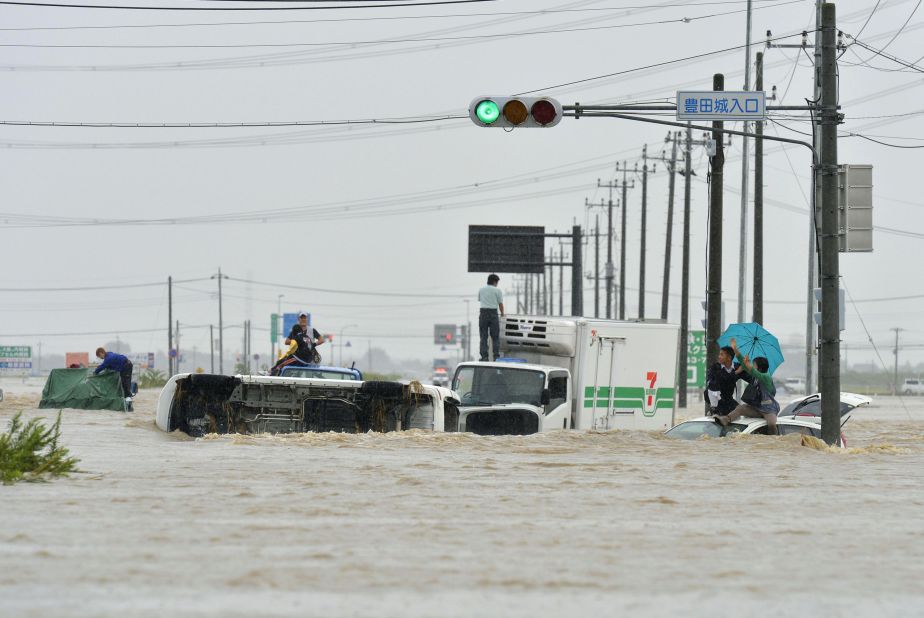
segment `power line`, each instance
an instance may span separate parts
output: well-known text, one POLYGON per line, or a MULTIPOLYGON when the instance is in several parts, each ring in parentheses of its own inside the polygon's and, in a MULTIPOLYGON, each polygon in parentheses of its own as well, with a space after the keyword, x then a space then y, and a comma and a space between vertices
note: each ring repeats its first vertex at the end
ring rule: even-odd
MULTIPOLYGON (((75 48, 98 49, 203 49, 318 47, 391 44, 507 38, 551 34, 585 32, 677 23, 685 23, 743 12, 745 9, 731 11, 694 17, 687 17, 626 24, 620 24, 501 33, 457 36, 361 40, 347 41, 263 43, 207 44, 47 44, 25 43, 0 43, 0 48, 61 48, 66 49, 75 48)), ((798 3, 803 0, 789 0, 775 6, 798 3)))
MULTIPOLYGON (((650 64, 630 69, 604 74, 530 90, 515 93, 515 97, 559 88, 622 75, 665 66, 691 60, 698 59, 739 50, 748 46, 745 44, 735 46, 692 55, 680 58, 650 64)), ((792 34, 771 38, 766 40, 769 42, 791 38, 795 36, 801 36, 801 33, 797 34, 792 34)))
MULTIPOLYGON (((0 70, 35 71, 125 71, 148 70, 189 70, 281 66, 285 65, 335 61, 411 53, 438 48, 444 48, 478 43, 484 39, 475 38, 445 42, 439 42, 429 45, 408 48, 346 53, 344 49, 314 48, 305 50, 229 58, 221 58, 127 65, 1 65, 0 70)), ((507 17, 480 23, 421 33, 425 36, 470 30, 522 19, 521 17, 507 17)), ((587 24, 596 25, 600 20, 597 16, 561 24, 567 27, 575 27, 587 24)), ((801 1, 799 0, 787 0, 787 2, 757 8, 772 8, 801 1)), ((376 42, 359 45, 366 48, 379 44, 376 42)), ((656 10, 660 5, 649 6, 647 10, 656 10)), ((715 14, 717 15, 735 13, 741 10, 715 14)), ((509 33, 509 37, 517 36, 521 33, 509 33)), ((626 11, 622 16, 629 15, 631 11, 626 11)), ((702 19, 709 16, 702 16, 694 19, 702 19)), ((501 37, 494 35, 494 40, 501 37)))
MULTIPOLYGON (((125 289, 164 286, 168 285, 166 281, 159 281, 157 282, 111 285, 91 286, 57 287, 40 287, 18 288, 0 288, 0 292, 57 292, 92 291, 114 289, 125 289)), ((174 283, 185 283, 207 281, 209 278, 194 278, 196 279, 174 280, 174 283)))
MULTIPOLYGON (((56 31, 163 28, 202 27, 271 25, 381 21, 414 20, 481 17, 516 16, 535 16, 559 14, 592 12, 596 13, 622 10, 651 9, 652 5, 635 5, 633 6, 573 8, 569 9, 546 9, 530 11, 516 11, 481 13, 468 13, 360 17, 338 18, 328 18, 305 20, 283 20, 181 23, 100 25, 80 26, 61 26, 0 28, 0 32, 5 31, 56 31)), ((723 0, 725 1, 687 2, 672 4, 659 4, 656 8, 662 8, 742 4, 748 0, 723 0)), ((778 3, 782 0, 752 0, 761 3, 778 3)))
MULTIPOLYGON (((464 4, 494 2, 498 0, 430 0, 418 2, 396 2, 385 5, 379 4, 342 4, 345 0, 316 0, 339 4, 339 6, 328 6, 236 7, 169 6, 69 4, 44 2, 7 1, 0 1, 0 5, 16 6, 79 9, 134 10, 157 11, 287 11, 322 10, 371 9, 427 6, 464 4)), ((368 2, 377 0, 362 0, 368 2)))
POLYGON ((32 121, 0 120, 0 125, 16 126, 86 128, 238 128, 247 128, 260 127, 264 128, 322 126, 419 124, 467 118, 467 115, 444 115, 425 117, 401 117, 393 118, 328 120, 236 122, 187 123, 173 122, 154 123, 150 122, 88 122, 66 121, 32 121))

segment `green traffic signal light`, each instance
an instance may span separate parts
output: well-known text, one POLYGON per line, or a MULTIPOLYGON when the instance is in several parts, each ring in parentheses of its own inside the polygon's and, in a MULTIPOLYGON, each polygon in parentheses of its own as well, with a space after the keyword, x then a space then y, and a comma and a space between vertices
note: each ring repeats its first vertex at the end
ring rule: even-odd
POLYGON ((487 99, 478 103, 475 110, 475 114, 479 121, 487 125, 494 123, 500 117, 500 110, 498 105, 494 101, 487 99))

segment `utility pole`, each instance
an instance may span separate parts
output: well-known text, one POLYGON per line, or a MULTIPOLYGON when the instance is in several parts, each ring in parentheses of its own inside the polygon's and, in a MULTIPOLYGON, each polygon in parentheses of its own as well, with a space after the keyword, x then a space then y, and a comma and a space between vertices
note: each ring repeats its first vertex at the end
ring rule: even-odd
POLYGON ((565 259, 563 247, 560 244, 559 249, 559 315, 564 316, 563 304, 564 290, 563 282, 564 266, 565 259))
POLYGON ((176 373, 180 373, 180 324, 177 319, 175 330, 176 357, 175 364, 176 373))
MULTIPOLYGON (((721 333, 722 277, 722 237, 724 152, 723 133, 724 121, 713 121, 712 126, 714 130, 712 136, 715 146, 715 153, 710 159, 710 190, 708 252, 707 315, 707 330, 706 334, 707 354, 707 366, 711 366, 717 362, 719 348, 717 340, 721 333)), ((724 91, 724 74, 715 74, 713 78, 713 91, 724 91)))
MULTIPOLYGON (((749 140, 748 136, 742 136, 742 173, 739 243, 738 272, 737 320, 740 324, 745 321, 746 298, 745 294, 747 269, 748 196, 749 172, 749 140)), ((745 78, 744 91, 750 91, 752 0, 748 0, 746 11, 745 78)), ((742 125, 742 131, 747 133, 749 123, 745 121, 742 125)))
POLYGON ((626 215, 628 207, 627 196, 627 189, 635 187, 633 178, 631 186, 627 181, 627 175, 628 169, 625 161, 623 161, 621 171, 617 163, 616 172, 622 171, 623 175, 621 201, 622 209, 621 218, 619 278, 620 280, 618 294, 619 294, 618 311, 620 320, 625 320, 625 301, 626 279, 626 246, 627 242, 626 229, 626 215))
MULTIPOLYGON (((757 136, 755 140, 754 185, 754 233, 753 264, 752 321, 763 325, 763 138, 763 121, 756 121, 754 131, 757 136)), ((756 55, 756 73, 755 90, 759 92, 763 90, 763 53, 759 51, 756 55)))
MULTIPOLYGON (((641 223, 640 256, 639 293, 639 305, 638 316, 640 320, 644 320, 645 314, 645 285, 646 263, 647 201, 647 181, 649 170, 647 163, 647 144, 643 146, 642 160, 643 158, 642 177, 642 200, 641 223)), ((657 167, 653 164, 650 172, 655 173, 657 167)))
POLYGON ((549 315, 553 315, 555 313, 554 302, 554 281, 555 277, 554 268, 554 249, 550 249, 548 261, 548 297, 547 302, 549 315))
POLYGON ((603 183, 598 179, 597 184, 598 188, 607 188, 609 191, 609 198, 607 204, 607 259, 605 269, 606 291, 606 304, 605 302, 606 319, 610 319, 614 317, 615 313, 613 309, 614 291, 614 268, 612 252, 613 244, 613 235, 614 231, 613 224, 613 191, 619 184, 613 182, 603 183))
POLYGON ((580 224, 572 226, 572 288, 571 311, 572 316, 582 316, 583 312, 583 266, 582 243, 582 232, 580 224))
POLYGON ((840 438, 840 342, 839 309, 839 240, 837 127, 840 122, 838 107, 838 87, 836 11, 834 3, 824 3, 821 7, 821 62, 817 68, 822 87, 820 102, 817 115, 821 142, 821 232, 820 241, 821 329, 819 359, 819 370, 822 418, 822 437, 827 444, 836 444, 840 438))
POLYGON ((210 324, 209 326, 210 338, 210 373, 214 374, 215 372, 214 335, 214 325, 210 324))
POLYGON ((684 203, 682 257, 681 290, 681 305, 679 355, 679 370, 678 374, 679 390, 678 405, 682 408, 687 408, 687 378, 689 327, 689 285, 690 237, 691 187, 692 165, 691 159, 692 145, 692 130, 689 123, 687 124, 684 154, 684 203))
POLYGON ((599 215, 596 215, 595 220, 595 230, 594 234, 595 238, 595 255, 594 278, 594 318, 600 318, 600 273, 599 269, 600 261, 600 240, 599 219, 599 215))
POLYGON ((672 238, 676 171, 677 149, 680 132, 670 132, 664 141, 672 141, 672 152, 669 160, 661 158, 667 162, 669 177, 669 192, 664 259, 664 269, 662 285, 661 319, 667 321, 668 315, 672 238))
POLYGON ((172 315, 172 276, 168 276, 168 352, 167 356, 168 360, 168 378, 175 375, 173 358, 171 355, 173 348, 173 333, 172 326, 173 322, 172 315))
POLYGON ((894 357, 894 365, 892 389, 892 396, 896 395, 898 392, 898 377, 899 355, 899 333, 905 329, 896 327, 889 329, 895 332, 895 346, 893 351, 894 357))
POLYGON ((219 373, 223 374, 223 321, 222 298, 222 279, 227 279, 228 275, 222 275, 220 267, 217 274, 218 275, 212 275, 210 278, 218 280, 219 321, 218 327, 219 333, 219 373))

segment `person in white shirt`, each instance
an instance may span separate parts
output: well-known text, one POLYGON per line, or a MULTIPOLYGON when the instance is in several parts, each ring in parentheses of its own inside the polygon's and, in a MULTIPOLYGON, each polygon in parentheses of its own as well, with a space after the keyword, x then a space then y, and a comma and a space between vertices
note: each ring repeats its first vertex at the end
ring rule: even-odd
POLYGON ((495 274, 490 274, 487 279, 487 284, 479 289, 478 296, 480 307, 479 322, 480 344, 480 361, 489 361, 488 336, 492 340, 490 360, 498 360, 500 349, 500 325, 499 318, 505 315, 502 292, 497 286, 500 278, 495 274))

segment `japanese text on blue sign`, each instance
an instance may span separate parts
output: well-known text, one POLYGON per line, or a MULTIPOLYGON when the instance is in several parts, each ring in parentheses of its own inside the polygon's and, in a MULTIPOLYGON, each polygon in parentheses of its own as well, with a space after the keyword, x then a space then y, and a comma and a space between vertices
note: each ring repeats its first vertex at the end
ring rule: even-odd
POLYGON ((761 91, 739 91, 735 92, 723 91, 677 91, 677 120, 760 120, 764 118, 766 113, 765 100, 765 93, 761 91))

